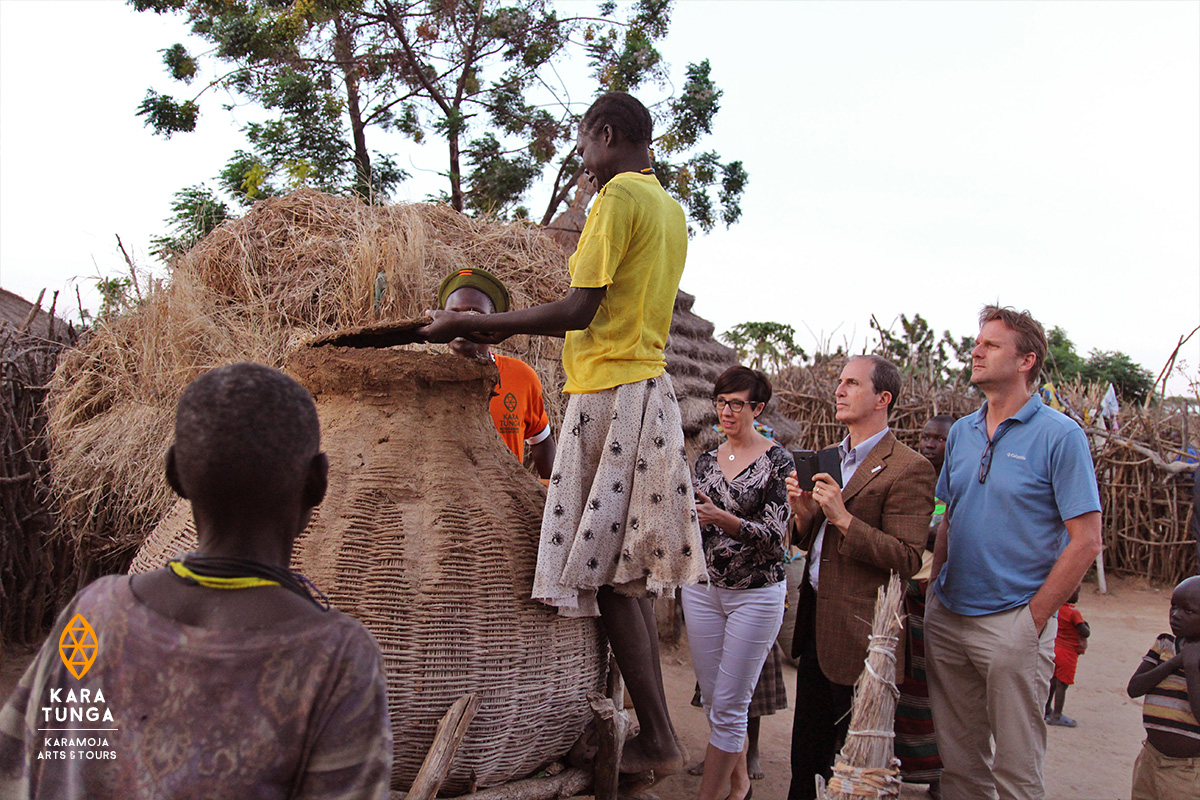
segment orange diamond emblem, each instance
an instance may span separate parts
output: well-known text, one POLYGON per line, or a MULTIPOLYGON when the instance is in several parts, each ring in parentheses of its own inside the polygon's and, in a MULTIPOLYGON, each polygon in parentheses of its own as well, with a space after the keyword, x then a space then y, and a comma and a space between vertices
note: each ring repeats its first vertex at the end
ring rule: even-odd
POLYGON ((98 650, 98 642, 92 627, 81 614, 76 614, 70 621, 60 637, 59 646, 60 657, 66 667, 76 679, 81 679, 95 661, 98 650))

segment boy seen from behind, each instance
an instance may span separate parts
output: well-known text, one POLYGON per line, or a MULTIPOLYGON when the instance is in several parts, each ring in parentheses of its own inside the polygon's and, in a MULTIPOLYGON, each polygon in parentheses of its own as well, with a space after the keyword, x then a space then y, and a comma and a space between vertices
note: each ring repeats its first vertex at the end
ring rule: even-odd
POLYGON ((165 476, 173 491, 190 501, 199 546, 149 573, 104 576, 83 589, 63 611, 46 642, 0 713, 0 797, 27 800, 166 800, 189 798, 250 798, 266 800, 387 800, 392 762, 392 739, 382 657, 374 638, 360 622, 332 608, 304 577, 288 569, 295 541, 308 524, 327 487, 328 459, 321 450, 318 414, 309 392, 285 374, 258 364, 242 363, 217 368, 200 376, 184 390, 176 412, 175 441, 167 452, 165 476))

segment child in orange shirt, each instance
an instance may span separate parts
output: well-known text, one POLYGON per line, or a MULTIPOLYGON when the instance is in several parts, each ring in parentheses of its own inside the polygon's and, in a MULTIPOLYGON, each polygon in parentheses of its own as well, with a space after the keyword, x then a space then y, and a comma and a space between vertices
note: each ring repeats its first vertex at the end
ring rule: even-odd
POLYGON ((1063 713, 1066 689, 1074 683, 1078 656, 1086 652, 1090 628, 1074 605, 1079 599, 1081 587, 1077 586, 1074 592, 1058 612, 1058 630, 1055 646, 1055 667, 1045 711, 1045 722, 1050 725, 1074 728, 1078 722, 1063 713))

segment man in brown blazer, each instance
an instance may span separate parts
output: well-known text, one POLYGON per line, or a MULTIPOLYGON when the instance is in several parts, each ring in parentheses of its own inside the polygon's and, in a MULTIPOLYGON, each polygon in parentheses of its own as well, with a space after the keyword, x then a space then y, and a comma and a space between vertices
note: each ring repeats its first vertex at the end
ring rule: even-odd
POLYGON ((886 424, 901 387, 897 367, 882 357, 871 355, 853 358, 842 371, 836 393, 836 418, 847 426, 848 436, 838 445, 844 489, 828 473, 817 474, 813 492, 800 491, 794 475, 787 480, 797 545, 809 553, 797 611, 793 655, 799 659, 797 693, 792 738, 792 777, 788 800, 816 798, 815 775, 830 777, 833 760, 847 733, 853 686, 864 666, 877 591, 895 570, 905 581, 919 568, 933 510, 936 475, 927 459, 897 440, 886 424))

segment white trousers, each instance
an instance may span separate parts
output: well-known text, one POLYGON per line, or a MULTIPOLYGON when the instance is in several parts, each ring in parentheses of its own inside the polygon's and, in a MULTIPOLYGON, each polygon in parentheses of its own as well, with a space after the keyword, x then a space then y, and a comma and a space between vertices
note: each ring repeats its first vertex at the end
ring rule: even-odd
POLYGON ((756 589, 733 590, 707 584, 682 587, 681 593, 693 666, 701 691, 702 700, 711 729, 710 744, 725 752, 734 753, 742 750, 747 728, 749 703, 769 650, 779 633, 784 611, 786 584, 781 582, 756 589))

